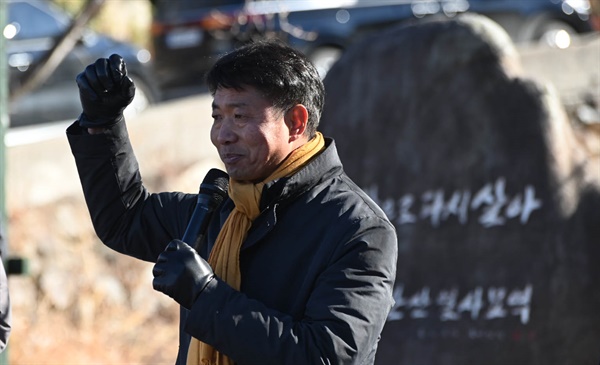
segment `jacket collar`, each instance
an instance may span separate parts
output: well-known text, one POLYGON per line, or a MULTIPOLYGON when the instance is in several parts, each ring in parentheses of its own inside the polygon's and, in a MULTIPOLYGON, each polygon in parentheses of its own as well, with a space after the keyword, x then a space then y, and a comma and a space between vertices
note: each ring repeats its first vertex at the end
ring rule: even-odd
MULTIPOLYGON (((252 246, 258 242, 270 232, 276 225, 280 208, 292 203, 297 197, 306 192, 321 182, 342 173, 343 167, 338 155, 334 140, 330 138, 325 138, 325 149, 305 166, 292 176, 279 179, 265 184, 262 193, 260 205, 261 213, 254 222, 242 247, 242 250, 252 246)), ((232 199, 227 199, 223 204, 220 217, 222 223, 224 222, 234 206, 232 199)), ((212 249, 212 245, 208 249, 212 249)))
POLYGON ((293 175, 266 183, 263 189, 260 204, 260 210, 263 211, 273 204, 284 204, 292 200, 298 196, 309 190, 321 181, 330 177, 331 175, 338 174, 342 171, 342 164, 338 155, 334 140, 330 138, 325 138, 325 149, 305 166, 293 175))

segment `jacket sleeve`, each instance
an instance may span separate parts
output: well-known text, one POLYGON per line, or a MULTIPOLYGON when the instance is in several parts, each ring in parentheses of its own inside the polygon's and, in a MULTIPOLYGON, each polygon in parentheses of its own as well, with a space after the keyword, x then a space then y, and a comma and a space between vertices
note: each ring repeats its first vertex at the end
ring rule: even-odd
POLYGON ((0 257, 0 352, 5 350, 9 340, 12 328, 12 314, 9 291, 7 275, 4 266, 3 261, 0 257))
POLYGON ((172 239, 181 237, 196 202, 195 194, 169 193, 150 194, 143 185, 138 164, 131 145, 125 123, 119 123, 102 134, 90 135, 83 131, 76 122, 67 129, 67 137, 75 160, 85 199, 95 231, 104 244, 121 253, 147 261, 155 262, 158 256, 172 239))
POLYGON ((303 317, 294 319, 290 315, 276 311, 232 288, 218 278, 212 281, 196 300, 189 314, 185 328, 190 335, 213 346, 240 364, 372 364, 380 334, 393 303, 392 291, 395 278, 397 251, 397 239, 393 225, 378 217, 367 217, 355 223, 352 235, 331 258, 328 265, 319 276, 307 301, 303 317))

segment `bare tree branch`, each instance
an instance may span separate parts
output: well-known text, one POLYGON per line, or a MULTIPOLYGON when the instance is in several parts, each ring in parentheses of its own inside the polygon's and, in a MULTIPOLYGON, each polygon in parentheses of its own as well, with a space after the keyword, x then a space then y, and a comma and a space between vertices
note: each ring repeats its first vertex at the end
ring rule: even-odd
POLYGON ((74 18, 69 27, 64 33, 57 37, 57 41, 51 50, 46 53, 41 59, 34 63, 28 71, 21 86, 15 90, 11 90, 9 97, 11 102, 22 96, 32 91, 44 82, 66 56, 74 47, 79 39, 81 39, 85 27, 92 18, 98 13, 105 1, 106 0, 88 0, 86 4, 79 14, 74 18))

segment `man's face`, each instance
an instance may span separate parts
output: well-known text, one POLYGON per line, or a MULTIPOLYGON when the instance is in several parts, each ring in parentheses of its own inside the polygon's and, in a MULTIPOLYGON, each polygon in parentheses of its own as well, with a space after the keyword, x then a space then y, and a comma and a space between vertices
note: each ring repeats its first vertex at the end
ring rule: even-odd
POLYGON ((246 87, 241 91, 230 88, 218 88, 215 94, 212 106, 213 124, 211 130, 211 141, 215 145, 228 173, 232 179, 245 182, 260 182, 271 174, 293 149, 290 140, 290 130, 285 122, 283 113, 277 109, 253 87, 246 87))

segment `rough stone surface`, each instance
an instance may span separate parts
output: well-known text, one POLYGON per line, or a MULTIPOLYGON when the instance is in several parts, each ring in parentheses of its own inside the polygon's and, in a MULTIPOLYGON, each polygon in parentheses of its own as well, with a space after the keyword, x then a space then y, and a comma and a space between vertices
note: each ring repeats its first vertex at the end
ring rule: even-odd
POLYGON ((324 79, 328 93, 320 129, 335 138, 347 173, 379 202, 397 228, 399 239, 399 257, 395 293, 396 303, 381 337, 378 364, 537 364, 596 363, 600 357, 600 302, 598 256, 600 252, 600 150, 592 148, 599 135, 590 136, 569 121, 553 86, 535 82, 525 75, 518 55, 505 32, 489 20, 473 15, 452 20, 399 28, 365 41, 348 51, 324 79))

